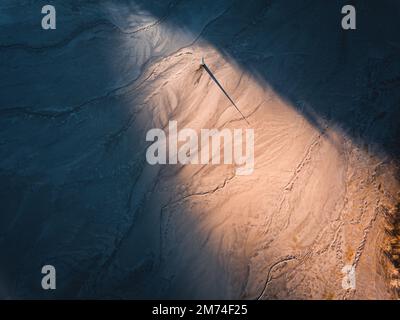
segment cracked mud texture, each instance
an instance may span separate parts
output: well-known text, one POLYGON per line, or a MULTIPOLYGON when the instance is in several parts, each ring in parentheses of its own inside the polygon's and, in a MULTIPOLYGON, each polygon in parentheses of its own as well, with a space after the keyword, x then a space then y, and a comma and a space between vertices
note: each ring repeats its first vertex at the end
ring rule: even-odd
POLYGON ((343 31, 340 26, 342 1, 227 1, 223 0, 163 1, 52 1, 57 11, 57 29, 49 32, 40 28, 42 1, 5 0, 0 3, 0 102, 0 298, 111 298, 338 299, 396 299, 399 285, 396 257, 399 191, 398 179, 400 95, 400 3, 396 1, 357 1, 357 31, 343 31), (255 128, 255 170, 251 176, 236 176, 233 165, 183 165, 150 166, 145 159, 147 129, 166 127, 170 120, 178 120, 178 128, 255 128), (51 264, 57 268, 57 291, 41 290, 41 266, 51 264), (246 123, 199 64, 201 57, 250 122, 246 123), (356 290, 344 290, 342 267, 353 264, 356 269, 356 290))

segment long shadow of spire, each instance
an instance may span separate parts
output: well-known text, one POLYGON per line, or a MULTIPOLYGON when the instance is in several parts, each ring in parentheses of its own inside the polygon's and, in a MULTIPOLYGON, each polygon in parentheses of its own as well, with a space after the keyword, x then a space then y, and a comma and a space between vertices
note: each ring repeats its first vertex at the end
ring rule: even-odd
POLYGON ((219 87, 223 92, 232 104, 241 115, 243 119, 244 120, 250 125, 249 121, 248 121, 240 110, 235 103, 231 98, 228 93, 227 93, 219 82, 213 74, 206 64, 205 65, 204 59, 202 59, 201 66, 205 69, 212 79, 219 87))

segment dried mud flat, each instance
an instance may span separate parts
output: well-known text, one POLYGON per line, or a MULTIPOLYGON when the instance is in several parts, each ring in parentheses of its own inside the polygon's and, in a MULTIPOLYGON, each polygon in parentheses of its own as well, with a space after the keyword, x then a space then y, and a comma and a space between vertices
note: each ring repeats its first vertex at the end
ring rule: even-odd
POLYGON ((1 5, 0 68, 5 76, 0 81, 0 164, 2 213, 0 219, 0 297, 46 298, 50 293, 39 289, 42 264, 54 264, 57 269, 57 289, 52 297, 103 298, 341 299, 397 299, 399 286, 399 189, 398 170, 400 55, 399 23, 400 5, 388 0, 378 4, 366 1, 358 5, 358 31, 346 33, 340 27, 340 3, 318 1, 203 1, 184 2, 120 1, 89 2, 78 4, 54 1, 58 14, 57 31, 45 32, 38 27, 40 7, 30 1, 4 1, 1 5), (170 120, 177 120, 179 128, 255 128, 255 169, 251 176, 236 176, 234 165, 149 165, 146 161, 146 132, 152 128, 164 128, 170 120), (248 125, 200 65, 201 57, 247 118, 248 125), (356 289, 343 289, 343 267, 355 266, 356 289))

